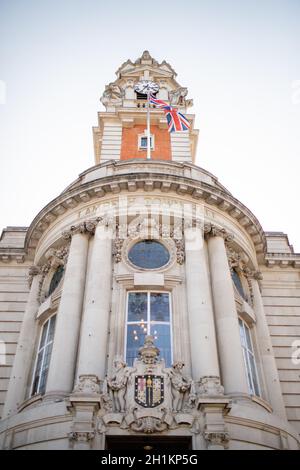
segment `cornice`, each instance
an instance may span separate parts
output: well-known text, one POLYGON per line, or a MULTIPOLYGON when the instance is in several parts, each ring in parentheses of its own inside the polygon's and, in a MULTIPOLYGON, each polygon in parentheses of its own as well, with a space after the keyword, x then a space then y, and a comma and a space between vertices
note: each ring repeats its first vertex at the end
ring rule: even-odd
POLYGON ((119 161, 107 162, 91 168, 82 173, 76 181, 70 185, 57 197, 46 205, 33 220, 27 231, 24 249, 14 249, 11 254, 8 248, 0 248, 0 257, 14 256, 19 256, 19 262, 23 262, 25 253, 27 259, 32 260, 37 243, 44 232, 58 217, 88 201, 98 201, 107 195, 114 195, 124 192, 133 193, 137 191, 146 191, 148 196, 153 191, 160 191, 164 194, 185 196, 213 207, 230 216, 247 232, 254 245, 257 255, 261 257, 260 262, 265 262, 262 256, 266 250, 266 238, 260 223, 250 210, 239 201, 225 188, 218 182, 217 178, 208 172, 190 163, 165 162, 156 160, 149 162, 132 160, 127 162, 119 161), (108 175, 86 182, 81 181, 90 173, 102 169, 108 175), (200 180, 202 174, 204 178, 210 178, 212 184, 200 180))
POLYGON ((2 247, 4 248, 0 248, 0 261, 2 261, 2 263, 8 263, 12 261, 14 261, 18 264, 22 264, 25 262, 27 253, 25 249, 26 248, 8 248, 2 247))
POLYGON ((214 206, 223 212, 228 214, 242 226, 251 238, 255 247, 257 254, 263 254, 266 245, 264 233, 258 221, 252 213, 241 203, 229 193, 206 183, 198 181, 194 179, 176 174, 154 173, 150 171, 148 172, 115 174, 112 176, 103 177, 74 187, 67 190, 52 201, 36 216, 29 228, 26 236, 25 245, 27 251, 31 248, 35 248, 38 240, 44 231, 57 217, 62 215, 67 212, 69 208, 74 208, 84 202, 101 198, 107 194, 118 194, 122 191, 134 192, 138 190, 143 190, 149 193, 154 190, 159 190, 163 193, 187 195, 196 201, 202 201, 208 205, 214 206))
POLYGON ((300 253, 266 253, 265 258, 265 262, 266 266, 271 267, 275 266, 283 268, 290 267, 296 268, 300 268, 300 253))

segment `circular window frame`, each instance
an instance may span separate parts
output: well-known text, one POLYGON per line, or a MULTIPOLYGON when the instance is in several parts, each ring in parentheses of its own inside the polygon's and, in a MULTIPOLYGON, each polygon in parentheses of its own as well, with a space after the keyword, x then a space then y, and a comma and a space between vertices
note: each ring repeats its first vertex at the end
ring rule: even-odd
POLYGON ((176 247, 174 241, 171 239, 155 238, 148 236, 150 237, 140 237, 132 239, 127 239, 124 243, 122 249, 122 259, 128 267, 132 270, 136 272, 161 272, 165 271, 171 267, 176 261, 176 247), (143 268, 138 266, 131 262, 129 258, 129 253, 133 246, 138 243, 146 240, 152 240, 164 246, 168 250, 169 254, 169 259, 167 263, 162 266, 158 268, 143 268))

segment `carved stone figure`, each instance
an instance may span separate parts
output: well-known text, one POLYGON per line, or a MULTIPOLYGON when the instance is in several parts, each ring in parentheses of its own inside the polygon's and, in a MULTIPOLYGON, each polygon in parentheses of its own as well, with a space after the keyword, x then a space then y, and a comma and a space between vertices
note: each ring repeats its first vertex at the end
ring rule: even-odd
POLYGON ((125 397, 126 389, 130 368, 128 368, 125 362, 121 358, 115 357, 113 364, 113 372, 111 377, 107 381, 107 385, 108 385, 111 398, 113 405, 114 411, 119 412, 125 412, 125 397))
POLYGON ((169 375, 172 387, 173 403, 173 411, 182 411, 187 403, 189 394, 192 384, 192 379, 188 377, 183 374, 182 370, 184 366, 184 362, 178 361, 173 364, 171 369, 169 369, 169 375))
POLYGON ((177 89, 169 92, 170 104, 174 106, 184 106, 189 107, 193 105, 193 101, 191 99, 187 100, 186 97, 188 93, 188 92, 187 88, 183 87, 178 87, 177 89))
POLYGON ((105 107, 108 103, 115 104, 116 104, 120 102, 124 96, 124 90, 120 88, 120 86, 112 82, 107 85, 106 84, 105 90, 100 100, 105 107))

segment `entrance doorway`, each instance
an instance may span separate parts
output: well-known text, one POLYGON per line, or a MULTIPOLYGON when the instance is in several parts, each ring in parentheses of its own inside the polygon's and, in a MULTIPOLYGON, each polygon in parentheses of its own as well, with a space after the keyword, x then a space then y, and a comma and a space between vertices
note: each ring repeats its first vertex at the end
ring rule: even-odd
POLYGON ((126 450, 129 452, 147 451, 148 452, 172 452, 176 451, 177 453, 184 450, 192 450, 192 438, 187 436, 117 436, 106 436, 106 450, 126 450))

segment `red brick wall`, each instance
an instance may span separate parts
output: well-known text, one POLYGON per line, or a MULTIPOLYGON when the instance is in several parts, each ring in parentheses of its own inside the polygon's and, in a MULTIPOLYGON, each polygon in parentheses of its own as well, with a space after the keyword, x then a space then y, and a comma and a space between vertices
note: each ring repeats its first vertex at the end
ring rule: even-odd
MULTIPOLYGON (((145 129, 145 125, 136 125, 131 128, 123 128, 122 135, 121 160, 124 160, 134 158, 139 158, 146 159, 147 154, 147 150, 139 150, 138 145, 138 135, 143 134, 145 129)), ((151 158, 156 159, 171 160, 171 146, 170 137, 169 133, 167 129, 161 129, 156 125, 151 125, 151 134, 155 136, 154 139, 154 148, 156 149, 151 151, 151 158)))

